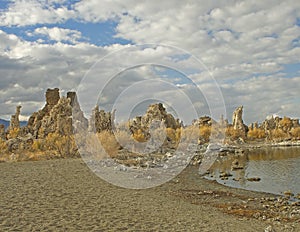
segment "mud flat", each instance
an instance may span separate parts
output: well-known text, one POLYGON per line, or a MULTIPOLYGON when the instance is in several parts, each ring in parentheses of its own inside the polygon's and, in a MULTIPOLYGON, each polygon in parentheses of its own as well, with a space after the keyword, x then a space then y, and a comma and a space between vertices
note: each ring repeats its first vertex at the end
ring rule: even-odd
POLYGON ((296 205, 290 206, 285 199, 273 195, 229 188, 199 177, 197 173, 197 167, 189 167, 173 180, 161 186, 149 189, 137 190, 126 189, 114 186, 102 180, 93 173, 81 159, 61 159, 57 160, 20 162, 8 163, 0 163, 0 231, 223 231, 300 231, 298 212, 300 207, 296 205), (286 207, 287 215, 283 215, 280 207, 286 207))

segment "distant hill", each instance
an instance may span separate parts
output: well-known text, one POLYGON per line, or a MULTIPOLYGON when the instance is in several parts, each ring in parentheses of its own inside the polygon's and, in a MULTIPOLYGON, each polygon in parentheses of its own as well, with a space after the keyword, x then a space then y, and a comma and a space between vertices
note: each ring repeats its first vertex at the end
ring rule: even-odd
MULTIPOLYGON (((5 127, 6 130, 9 126, 10 124, 10 121, 2 119, 0 119, 0 124, 3 124, 5 127)), ((20 126, 23 127, 21 126, 26 126, 27 125, 27 121, 20 121, 20 126)))

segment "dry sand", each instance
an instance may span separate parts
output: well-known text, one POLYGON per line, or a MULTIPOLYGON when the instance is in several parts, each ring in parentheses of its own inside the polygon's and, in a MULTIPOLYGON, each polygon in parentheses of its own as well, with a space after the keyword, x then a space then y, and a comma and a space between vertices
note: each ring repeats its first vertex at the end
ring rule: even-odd
POLYGON ((268 194, 258 193, 225 187, 213 182, 199 178, 196 167, 190 167, 173 180, 159 187, 142 190, 133 190, 120 188, 107 183, 92 173, 81 159, 66 159, 32 162, 0 163, 0 231, 223 231, 264 231, 270 225, 277 231, 300 231, 299 222, 274 222, 265 220, 255 219, 251 213, 260 210, 259 205, 256 201, 245 203, 248 198, 256 198, 267 197, 268 194), (245 210, 240 209, 243 206, 245 210))

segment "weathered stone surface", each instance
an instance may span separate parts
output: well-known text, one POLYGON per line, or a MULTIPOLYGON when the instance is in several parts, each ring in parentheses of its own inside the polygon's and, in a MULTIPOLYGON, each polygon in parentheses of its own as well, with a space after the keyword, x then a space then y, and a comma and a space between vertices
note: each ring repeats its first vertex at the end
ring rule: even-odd
POLYGON ((32 144, 34 140, 33 136, 30 134, 25 135, 27 136, 19 136, 15 138, 8 139, 6 143, 7 143, 8 151, 11 152, 19 151, 30 150, 32 144))
POLYGON ((262 130, 263 128, 266 132, 271 130, 278 129, 279 123, 282 119, 278 117, 278 116, 274 118, 273 115, 271 118, 267 119, 263 122, 261 128, 262 126, 262 130))
POLYGON ((111 131, 112 129, 112 124, 114 116, 114 111, 113 113, 109 112, 105 112, 104 110, 99 110, 99 106, 98 105, 93 109, 92 114, 90 121, 90 131, 93 131, 98 133, 102 131, 111 131))
POLYGON ((17 106, 16 108, 16 112, 13 116, 12 114, 10 122, 9 130, 18 129, 20 128, 19 115, 20 115, 21 107, 22 106, 17 106))
POLYGON ((76 92, 67 92, 67 98, 70 99, 70 104, 72 108, 72 119, 74 133, 76 131, 78 131, 89 128, 88 127, 88 121, 84 116, 83 112, 80 107, 77 97, 76 92))
POLYGON ((300 127, 299 119, 291 119, 292 123, 292 127, 295 128, 300 127))
MULTIPOLYGON (((34 112, 30 117, 28 121, 27 128, 29 132, 30 133, 36 138, 43 138, 45 134, 44 132, 43 132, 45 128, 41 128, 42 124, 42 122, 47 120, 47 118, 50 114, 51 109, 57 104, 60 98, 59 89, 57 88, 53 88, 55 89, 47 89, 45 96, 46 100, 46 104, 45 105, 42 109, 37 112, 34 112)), ((45 122, 44 123, 45 126, 45 122)))
POLYGON ((0 124, 0 139, 5 140, 6 140, 6 136, 5 127, 3 124, 0 124))
POLYGON ((224 128, 228 127, 229 124, 228 119, 224 119, 224 115, 221 115, 220 119, 219 124, 221 127, 222 128, 224 128))
POLYGON ((175 130, 175 129, 179 128, 183 125, 182 124, 179 119, 175 119, 171 114, 167 113, 167 112, 162 103, 157 103, 159 104, 151 104, 148 108, 145 115, 141 116, 139 116, 135 118, 129 122, 130 126, 130 130, 133 134, 140 130, 147 134, 152 123, 158 121, 158 122, 162 122, 166 128, 171 128, 175 130))
POLYGON ((51 107, 55 106, 58 102, 60 98, 59 89, 57 88, 53 88, 55 89, 47 89, 45 96, 46 96, 46 105, 47 105, 51 107))
POLYGON ((247 130, 248 132, 248 127, 244 124, 242 116, 243 116, 243 106, 241 106, 237 108, 233 113, 232 119, 232 123, 234 130, 238 130, 239 131, 244 135, 246 136, 247 130))
MULTIPOLYGON (((293 119, 288 117, 284 117, 282 118, 277 116, 273 116, 269 118, 265 119, 259 128, 265 131, 268 140, 272 140, 273 138, 274 132, 276 131, 280 133, 284 133, 286 134, 286 138, 284 139, 290 139, 292 130, 300 127, 299 120, 300 119, 293 119)), ((278 140, 280 140, 280 138, 275 139, 278 140)))
POLYGON ((72 118, 74 118, 74 123, 75 127, 79 127, 79 126, 87 128, 88 124, 88 120, 84 116, 81 110, 78 102, 77 97, 75 92, 68 92, 66 97, 60 97, 58 88, 53 89, 47 89, 46 96, 46 103, 44 107, 40 110, 32 114, 28 121, 27 130, 36 138, 42 139, 46 137, 49 133, 57 133, 61 135, 71 135, 73 132, 73 122, 72 118))
POLYGON ((258 122, 254 122, 256 123, 252 123, 248 126, 249 130, 259 129, 259 125, 258 122))
POLYGON ((39 127, 38 137, 40 138, 44 138, 50 133, 57 133, 61 135, 71 135, 72 133, 72 122, 71 118, 72 114, 72 108, 70 104, 70 99, 66 98, 67 97, 63 97, 61 98, 60 98, 56 105, 53 106, 53 107, 47 116, 43 117, 40 128, 39 127))
POLYGON ((200 127, 207 126, 212 126, 213 122, 214 124, 214 120, 212 120, 209 116, 202 116, 204 117, 200 117, 198 120, 194 120, 192 124, 192 125, 200 127))

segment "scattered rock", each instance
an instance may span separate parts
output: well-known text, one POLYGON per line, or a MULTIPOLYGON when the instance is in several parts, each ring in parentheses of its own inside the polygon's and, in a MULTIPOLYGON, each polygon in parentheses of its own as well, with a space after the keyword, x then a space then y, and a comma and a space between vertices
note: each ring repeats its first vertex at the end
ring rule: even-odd
POLYGON ((8 130, 19 129, 20 127, 19 117, 21 108, 21 106, 17 106, 16 108, 16 112, 15 114, 11 116, 10 125, 8 130))
POLYGON ((227 172, 223 172, 221 173, 220 173, 219 177, 222 178, 227 178, 232 176, 233 175, 227 172))
POLYGON ((104 110, 99 110, 99 106, 97 105, 93 110, 89 125, 89 130, 92 131, 99 133, 99 132, 106 131, 112 131, 112 125, 114 118, 114 111, 113 113, 109 112, 105 112, 104 110))
POLYGON ((233 129, 239 131, 243 133, 241 134, 243 134, 245 138, 246 136, 246 134, 248 130, 248 128, 244 123, 242 118, 243 112, 243 106, 238 107, 233 113, 232 120, 233 129))
POLYGON ((283 192, 285 196, 293 196, 294 194, 290 191, 292 190, 288 190, 283 192))
POLYGON ((239 162, 236 158, 232 163, 231 169, 232 171, 239 170, 244 168, 239 162))
POLYGON ((261 180, 261 178, 257 177, 249 177, 251 178, 247 178, 247 180, 253 182, 257 182, 261 180))
POLYGON ((270 225, 263 231, 266 232, 275 232, 275 231, 271 225, 270 225))
POLYGON ((6 140, 6 136, 5 127, 3 124, 0 124, 0 139, 5 140, 6 140))

